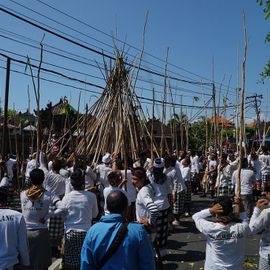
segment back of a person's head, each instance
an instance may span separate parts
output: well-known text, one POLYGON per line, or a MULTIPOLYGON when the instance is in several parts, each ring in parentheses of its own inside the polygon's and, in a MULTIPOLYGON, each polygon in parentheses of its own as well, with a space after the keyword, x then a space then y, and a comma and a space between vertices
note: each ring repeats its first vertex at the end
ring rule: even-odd
POLYGON ((223 210, 222 216, 230 216, 228 215, 232 214, 233 210, 233 204, 232 199, 226 196, 221 196, 216 199, 215 203, 217 203, 221 205, 223 210))
POLYGON ((142 167, 136 167, 138 168, 134 168, 132 171, 132 175, 133 175, 139 178, 140 179, 147 179, 146 170, 142 167))
POLYGON ((247 158, 243 158, 242 161, 242 168, 248 168, 248 159, 247 158))
POLYGON ((122 191, 118 190, 114 191, 112 191, 107 197, 106 202, 108 211, 112 214, 124 214, 128 207, 128 200, 126 196, 122 191))
POLYGON ((268 148, 265 146, 263 146, 262 149, 263 154, 268 155, 268 148))
POLYGON ((83 188, 85 182, 84 175, 83 171, 80 169, 75 169, 71 175, 70 178, 70 182, 71 184, 74 188, 75 189, 83 188))
POLYGON ((56 159, 52 164, 52 170, 58 172, 59 172, 62 166, 62 164, 60 160, 56 159))
POLYGON ((134 167, 133 166, 133 162, 134 162, 132 158, 130 157, 128 157, 127 160, 127 166, 130 168, 134 167))
POLYGON ((7 193, 5 189, 1 188, 0 189, 0 204, 4 205, 7 204, 7 193))
POLYGON ((35 185, 41 185, 43 182, 45 177, 44 174, 43 170, 36 168, 37 169, 33 169, 30 173, 30 179, 32 184, 35 185))
POLYGON ((109 183, 112 187, 116 187, 120 184, 121 180, 119 172, 115 171, 113 171, 109 173, 107 177, 109 183))

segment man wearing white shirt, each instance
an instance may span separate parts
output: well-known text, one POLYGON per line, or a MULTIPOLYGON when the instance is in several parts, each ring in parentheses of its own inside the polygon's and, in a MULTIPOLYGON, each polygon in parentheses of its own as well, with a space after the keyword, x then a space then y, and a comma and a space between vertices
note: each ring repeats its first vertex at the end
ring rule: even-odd
POLYGON ((250 221, 250 228, 253 233, 261 233, 261 236, 259 252, 260 255, 259 270, 269 270, 270 268, 270 202, 269 204, 270 198, 270 184, 268 184, 265 188, 266 195, 266 199, 260 199, 257 203, 250 221))
POLYGON ((30 178, 32 184, 30 188, 21 192, 20 196, 21 202, 22 213, 26 221, 27 233, 29 244, 29 250, 31 266, 32 269, 45 269, 49 267, 51 263, 51 255, 49 233, 48 228, 46 222, 47 219, 58 214, 61 214, 61 210, 49 213, 49 207, 52 205, 58 205, 59 201, 60 201, 58 197, 45 190, 42 185, 44 178, 44 172, 40 169, 34 169, 30 174, 30 178))
POLYGON ((191 179, 192 191, 195 195, 196 194, 199 188, 200 183, 199 182, 199 158, 195 151, 191 151, 190 162, 191 162, 190 165, 191 179))
POLYGON ((198 230, 205 235, 207 239, 206 250, 206 256, 204 268, 206 270, 242 270, 243 266, 245 247, 245 239, 250 232, 245 213, 243 210, 243 205, 240 204, 241 213, 240 217, 243 221, 233 216, 232 201, 227 197, 219 197, 213 207, 201 211, 193 215, 192 217, 198 230), (211 216, 215 216, 217 220, 216 222, 205 220, 211 216))
MULTIPOLYGON (((246 158, 244 158, 242 162, 242 167, 240 177, 240 195, 244 205, 248 218, 250 218, 252 214, 254 206, 253 191, 253 189, 256 183, 256 178, 254 172, 250 169, 248 167, 248 162, 246 158)), ((233 173, 232 179, 232 183, 235 187, 235 193, 238 189, 237 182, 237 176, 238 170, 233 173)))
POLYGON ((80 257, 81 249, 85 237, 87 232, 91 226, 93 218, 97 217, 98 213, 98 209, 96 197, 92 192, 86 191, 84 189, 85 185, 85 181, 83 173, 81 169, 75 169, 70 178, 71 180, 71 184, 74 189, 69 194, 65 195, 61 203, 62 208, 67 210, 67 214, 64 221, 65 229, 65 240, 63 262, 64 269, 80 269, 80 257))
POLYGON ((28 250, 28 246, 26 226, 24 219, 21 213, 8 209, 7 204, 7 197, 5 193, 0 192, 0 237, 1 241, 0 248, 0 269, 7 269, 11 268, 16 265, 20 264, 20 269, 27 269, 30 264, 28 250))

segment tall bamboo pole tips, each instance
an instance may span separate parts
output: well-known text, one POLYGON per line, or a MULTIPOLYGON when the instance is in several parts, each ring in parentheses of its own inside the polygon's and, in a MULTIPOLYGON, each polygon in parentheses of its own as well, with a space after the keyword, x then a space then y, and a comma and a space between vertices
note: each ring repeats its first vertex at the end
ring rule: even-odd
POLYGON ((239 198, 240 197, 241 189, 240 185, 241 183, 241 173, 243 154, 243 146, 244 126, 244 114, 245 94, 245 71, 246 59, 247 45, 246 32, 246 28, 245 15, 243 15, 243 19, 244 37, 244 56, 242 64, 242 88, 241 99, 240 118, 240 123, 239 142, 239 161, 237 175, 237 187, 236 194, 239 198))
POLYGON ((152 114, 151 129, 151 162, 153 165, 154 157, 153 144, 153 140, 154 124, 154 113, 155 101, 154 103, 155 99, 155 91, 153 87, 152 94, 152 99, 153 97, 152 105, 152 114))
POLYGON ((4 159, 6 158, 7 150, 7 131, 8 133, 7 124, 8 105, 9 93, 10 75, 10 69, 11 59, 9 58, 7 58, 6 73, 6 79, 5 94, 4 113, 3 131, 2 140, 2 159, 4 159))

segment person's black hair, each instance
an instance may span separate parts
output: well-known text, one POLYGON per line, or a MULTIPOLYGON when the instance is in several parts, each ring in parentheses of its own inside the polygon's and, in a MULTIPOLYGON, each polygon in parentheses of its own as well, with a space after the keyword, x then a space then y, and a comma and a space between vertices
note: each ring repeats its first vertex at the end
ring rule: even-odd
POLYGON ((268 154, 268 147, 264 146, 262 147, 262 151, 264 154, 268 154))
POLYGON ((113 171, 109 173, 107 177, 107 179, 109 183, 112 187, 117 187, 120 179, 120 177, 119 173, 115 172, 117 171, 113 171))
POLYGON ((52 170, 58 172, 59 172, 62 166, 62 165, 61 161, 57 159, 58 160, 55 160, 52 164, 52 170))
POLYGON ((130 157, 128 157, 127 160, 127 165, 130 169, 131 168, 133 167, 133 163, 134 163, 132 158, 130 157))
POLYGON ((128 200, 126 196, 122 191, 117 190, 109 193, 109 194, 107 197, 106 202, 108 211, 112 214, 124 214, 127 209, 128 205, 128 200))
POLYGON ((248 159, 247 158, 243 158, 242 161, 242 168, 248 168, 248 159))
POLYGON ((35 169, 34 169, 30 172, 30 176, 31 184, 36 185, 41 185, 43 183, 45 176, 43 170, 37 168, 35 169))
POLYGON ((74 168, 83 170, 87 169, 85 167, 84 160, 81 158, 77 158, 75 162, 74 168))
POLYGON ((188 166, 189 166, 191 162, 190 158, 187 158, 186 156, 185 161, 186 161, 188 166))
POLYGON ((222 153, 222 159, 225 159, 226 160, 228 156, 226 153, 222 153))
POLYGON ((171 157, 169 155, 165 155, 167 156, 164 156, 164 159, 165 167, 167 167, 171 166, 171 157))
POLYGON ((231 198, 227 196, 222 196, 218 197, 215 201, 214 204, 218 204, 217 203, 221 205, 223 210, 222 216, 228 216, 232 214, 233 210, 233 202, 231 198))
POLYGON ((146 158, 147 156, 148 151, 147 150, 143 150, 139 153, 139 157, 142 158, 146 158))
POLYGON ((177 156, 173 155, 171 158, 171 166, 174 167, 175 167, 177 159, 177 156))
POLYGON ((0 188, 0 203, 3 204, 7 204, 7 190, 3 188, 0 188))
POLYGON ((83 188, 84 186, 85 181, 84 178, 84 174, 82 170, 80 169, 75 169, 72 174, 71 173, 70 180, 71 184, 74 188, 75 189, 83 188))
POLYGON ((118 159, 115 160, 116 165, 119 170, 123 170, 123 161, 122 160, 118 158, 118 159))

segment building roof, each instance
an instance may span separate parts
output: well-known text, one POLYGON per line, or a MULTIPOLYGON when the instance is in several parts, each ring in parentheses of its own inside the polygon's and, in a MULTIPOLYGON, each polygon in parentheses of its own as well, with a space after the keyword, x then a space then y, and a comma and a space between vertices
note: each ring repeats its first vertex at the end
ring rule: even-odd
MULTIPOLYGON (((220 116, 218 118, 217 116, 217 120, 218 124, 222 124, 220 125, 224 124, 225 127, 233 127, 233 123, 230 121, 220 116)), ((213 117, 211 117, 210 120, 211 123, 214 123, 215 122, 215 118, 213 117)))

